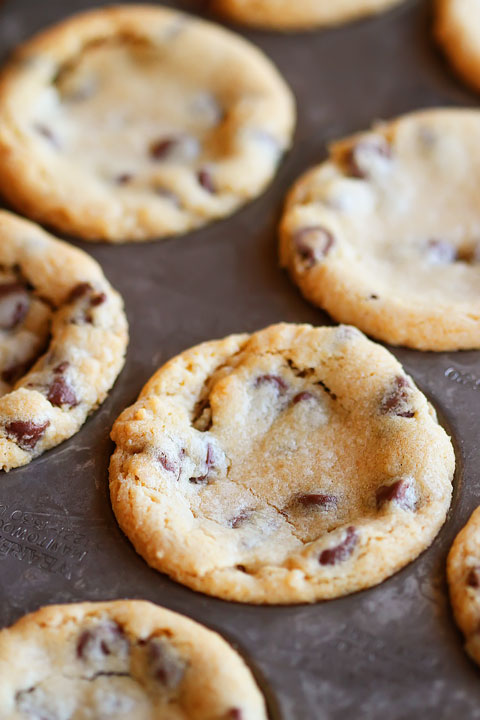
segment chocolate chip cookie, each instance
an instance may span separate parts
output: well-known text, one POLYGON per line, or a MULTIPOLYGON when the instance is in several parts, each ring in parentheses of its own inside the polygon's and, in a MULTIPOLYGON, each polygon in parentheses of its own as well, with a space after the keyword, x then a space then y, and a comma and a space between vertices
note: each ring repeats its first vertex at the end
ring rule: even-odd
POLYGON ((480 211, 478 187, 480 178, 480 112, 472 110, 453 109, 427 111, 411 114, 334 144, 327 161, 305 173, 289 194, 280 227, 280 259, 307 299, 329 312, 336 320, 354 324, 367 333, 388 343, 435 351, 480 348, 480 211))
POLYGON ((185 232, 228 214, 261 193, 274 174, 284 151, 290 145, 295 117, 293 96, 273 65, 256 47, 222 28, 166 8, 136 5, 105 8, 76 16, 38 36, 20 48, 0 77, 0 190, 22 213, 81 238, 117 242, 152 239, 185 232))
POLYGON ((117 446, 110 466, 110 488, 114 511, 122 529, 149 564, 194 589, 226 599, 256 603, 292 603, 332 598, 375 585, 403 567, 429 545, 444 522, 451 496, 454 456, 450 440, 438 423, 433 408, 390 353, 351 327, 325 328, 280 324, 250 335, 235 335, 195 347, 172 359, 151 378, 135 404, 121 414, 111 435, 117 446))
POLYGON ((288 0, 210 0, 207 4, 212 10, 232 20, 249 25, 286 30, 307 29, 315 27, 337 25, 351 20, 382 11, 402 1, 403 0, 334 0, 288 0))
POLYGON ((90 412, 103 401, 123 366, 128 337, 128 331, 121 298, 111 287, 97 263, 85 253, 52 237, 37 226, 0 210, 0 469, 7 470, 23 465, 77 432, 90 412))
POLYGON ((455 619, 466 639, 465 648, 468 653, 476 663, 480 664, 480 508, 477 508, 456 538, 450 551, 447 562, 447 576, 451 601, 455 619))
POLYGON ((144 601, 115 601, 46 607, 21 619, 12 627, 0 632, 0 704, 2 720, 94 720, 267 720, 265 702, 244 662, 219 635, 184 617, 144 601))
POLYGON ((476 0, 436 0, 435 34, 439 43, 442 47, 455 70, 463 79, 476 90, 480 92, 480 6, 476 0))

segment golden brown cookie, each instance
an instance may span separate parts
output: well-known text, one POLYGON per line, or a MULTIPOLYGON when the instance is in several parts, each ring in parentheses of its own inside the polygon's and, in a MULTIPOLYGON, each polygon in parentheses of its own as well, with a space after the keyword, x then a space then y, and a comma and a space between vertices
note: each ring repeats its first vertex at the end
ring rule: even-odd
POLYGON ((333 598, 375 585, 397 571, 428 547, 444 522, 451 498, 454 457, 451 442, 437 421, 434 410, 391 354, 352 327, 325 328, 280 324, 250 335, 236 335, 194 347, 173 358, 152 377, 133 406, 123 412, 113 427, 112 437, 117 446, 110 465, 110 486, 113 508, 122 529, 150 565, 197 590, 227 599, 256 603, 291 603, 333 598))

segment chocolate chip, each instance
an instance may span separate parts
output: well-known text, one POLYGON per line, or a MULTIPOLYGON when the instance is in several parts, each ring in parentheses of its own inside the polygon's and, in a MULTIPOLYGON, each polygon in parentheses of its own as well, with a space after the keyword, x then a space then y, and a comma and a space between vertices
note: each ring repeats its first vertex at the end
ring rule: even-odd
POLYGON ((47 399, 49 400, 51 404, 57 407, 65 406, 74 407, 78 405, 78 400, 72 388, 63 376, 60 375, 54 379, 48 389, 47 399))
POLYGON ((381 404, 381 412, 384 414, 389 414, 405 418, 414 418, 415 412, 410 405, 410 392, 412 389, 410 382, 406 376, 396 376, 394 380, 391 388, 385 395, 381 404))
POLYGON ((124 173, 115 177, 115 182, 119 185, 124 185, 128 184, 132 181, 133 177, 134 176, 130 173, 124 173))
POLYGON ((65 361, 54 367, 53 372, 56 374, 62 374, 70 367, 70 363, 67 361, 65 361))
POLYGON ((384 136, 379 135, 362 139, 347 152, 345 159, 348 174, 353 177, 364 179, 370 174, 370 167, 371 161, 377 158, 388 160, 392 159, 392 150, 390 144, 384 136))
POLYGON ((163 138, 152 143, 149 148, 149 154, 152 159, 159 161, 166 159, 168 157, 178 141, 177 138, 163 138))
POLYGON ((295 496, 294 501, 295 502, 307 508, 315 507, 328 508, 337 506, 338 500, 335 495, 318 493, 310 493, 306 494, 299 494, 295 496))
POLYGON ((147 648, 147 656, 149 668, 151 673, 157 682, 163 686, 166 690, 174 690, 180 685, 182 681, 187 668, 187 664, 173 645, 165 638, 159 637, 148 640, 146 644, 147 648))
POLYGON ((67 302, 71 303, 72 302, 77 300, 83 297, 87 294, 94 290, 91 284, 87 282, 83 282, 76 285, 71 291, 68 297, 67 302))
POLYGON ((311 393, 307 391, 304 391, 297 394, 293 397, 292 403, 295 405, 301 402, 305 402, 316 397, 311 393))
POLYGON ((6 433, 23 449, 30 450, 34 449, 39 440, 41 439, 50 423, 48 420, 43 423, 35 423, 31 421, 19 421, 12 421, 5 426, 6 433))
POLYGON ((243 525, 251 516, 251 510, 244 509, 231 519, 229 524, 233 529, 237 529, 243 525))
POLYGON ((168 472, 177 474, 177 466, 168 458, 166 454, 162 453, 158 454, 158 459, 163 468, 168 472))
POLYGON ((449 264, 453 262, 457 259, 457 251, 454 245, 444 240, 436 239, 431 239, 427 242, 426 249, 426 254, 428 261, 432 264, 449 264))
POLYGON ((76 651, 78 658, 84 661, 96 661, 100 660, 105 656, 125 657, 129 652, 129 643, 121 627, 116 622, 112 621, 106 620, 91 628, 83 631, 79 637, 77 642, 76 651))
POLYGON ((394 502, 403 509, 413 511, 416 507, 416 498, 414 489, 410 481, 406 479, 401 479, 389 485, 381 485, 376 491, 376 499, 377 509, 380 509, 386 502, 394 502))
POLYGON ((203 484, 209 481, 208 480, 209 472, 211 468, 215 463, 214 451, 212 446, 208 443, 205 465, 206 463, 206 472, 203 476, 193 477, 189 478, 189 482, 193 484, 203 484))
POLYGON ((230 708, 232 709, 228 710, 226 716, 225 715, 225 720, 243 720, 243 715, 242 711, 238 708, 230 708))
POLYGON ((23 321, 28 312, 30 301, 28 293, 25 286, 19 283, 14 282, 6 283, 0 285, 0 330, 11 330, 23 321))
POLYGON ((333 565, 346 560, 351 556, 358 542, 358 535, 355 528, 353 526, 349 526, 346 531, 346 537, 341 544, 325 550, 320 554, 319 561, 320 565, 333 565))
POLYGON ((311 268, 322 261, 328 255, 335 243, 334 235, 328 230, 321 226, 309 226, 298 230, 294 233, 292 238, 294 247, 303 264, 307 268, 311 268))
POLYGON ((468 586, 475 588, 480 588, 480 567, 477 566, 470 569, 469 573, 468 573, 466 582, 468 586))
POLYGON ((268 374, 258 376, 255 382, 255 387, 257 388, 265 384, 270 384, 275 387, 277 391, 281 394, 283 394, 287 391, 288 387, 287 383, 280 376, 276 375, 268 374))
POLYGON ((200 169, 197 173, 197 178, 199 183, 205 190, 211 194, 216 194, 216 187, 213 179, 211 174, 208 170, 204 169, 200 169))
POLYGON ((106 302, 107 298, 106 294, 103 292, 95 295, 94 295, 90 301, 90 306, 92 307, 96 307, 106 302))

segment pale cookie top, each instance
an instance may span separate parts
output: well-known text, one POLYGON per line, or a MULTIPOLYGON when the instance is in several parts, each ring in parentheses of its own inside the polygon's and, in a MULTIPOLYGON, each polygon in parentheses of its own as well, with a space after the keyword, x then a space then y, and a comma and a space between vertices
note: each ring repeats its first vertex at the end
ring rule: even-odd
POLYGON ((207 0, 208 7, 230 19, 250 25, 287 30, 306 29, 321 26, 335 25, 367 15, 380 12, 402 1, 403 0, 207 0))
POLYGON ((102 402, 123 366, 128 337, 127 323, 121 298, 111 287, 98 264, 84 252, 54 238, 35 225, 0 210, 0 470, 7 470, 24 464, 77 432, 90 412, 102 402))
POLYGON ((263 190, 272 177, 284 150, 290 145, 295 115, 293 95, 270 61, 253 45, 220 27, 162 7, 129 5, 87 12, 50 29, 22 46, 0 77, 0 191, 24 213, 78 237, 116 242, 151 239, 184 232, 230 213, 263 190))
POLYGON ((258 603, 290 603, 331 598, 375 585, 405 565, 430 544, 444 521, 450 503, 454 458, 451 442, 437 422, 433 409, 393 356, 352 327, 322 328, 281 324, 249 335, 236 335, 199 345, 170 360, 145 386, 138 401, 118 418, 111 435, 118 446, 111 460, 110 483, 113 508, 123 530, 149 564, 194 589, 227 599, 258 603))
POLYGON ((0 719, 5 720, 267 720, 264 700, 243 660, 219 635, 184 617, 144 601, 117 601, 46 607, 21 619, 12 627, 0 633, 0 719))
POLYGON ((447 562, 447 576, 451 601, 455 619, 465 637, 466 642, 465 648, 474 661, 480 664, 480 508, 477 508, 456 538, 450 551, 447 562))
POLYGON ((307 299, 325 309, 338 321, 351 323, 380 340, 426 350, 480 349, 480 113, 475 110, 428 110, 405 116, 389 124, 378 125, 372 131, 354 136, 331 146, 329 159, 305 174, 296 184, 288 197, 280 229, 280 262, 285 265, 307 299))
POLYGON ((451 63, 456 70, 471 86, 480 92, 480 2, 476 0, 436 0, 435 21, 435 35, 445 51, 451 63))

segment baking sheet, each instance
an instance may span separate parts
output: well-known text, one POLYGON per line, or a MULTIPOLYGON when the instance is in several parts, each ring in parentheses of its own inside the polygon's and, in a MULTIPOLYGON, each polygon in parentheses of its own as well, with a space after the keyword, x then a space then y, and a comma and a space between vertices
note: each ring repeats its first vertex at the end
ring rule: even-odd
MULTIPOLYGON (((222 633, 246 657, 267 697, 272 720, 400 720, 480 717, 480 687, 478 671, 463 652, 461 637, 453 623, 446 595, 445 558, 452 541, 480 500, 478 424, 480 409, 480 352, 433 354, 397 349, 393 351, 436 406, 455 443, 458 463, 455 496, 449 518, 431 548, 407 568, 377 587, 352 596, 311 606, 257 607, 225 602, 197 594, 148 568, 116 526, 108 498, 107 467, 113 446, 107 435, 118 413, 135 400, 140 388, 157 367, 173 355, 194 344, 234 332, 253 331, 276 321, 327 323, 329 318, 305 302, 277 264, 275 228, 286 189, 305 168, 324 157, 326 141, 369 126, 374 119, 387 118, 421 107, 440 105, 476 105, 477 100, 450 72, 430 37, 430 2, 408 0, 389 13, 333 30, 289 35, 261 32, 244 32, 273 58, 297 94, 299 119, 295 143, 268 192, 237 214, 202 230, 161 243, 116 247, 75 242, 100 261, 109 279, 125 298, 132 336, 126 366, 108 400, 73 438, 31 463, 0 478, 0 627, 43 604, 126 597, 147 599, 183 613, 222 633)), ((7 0, 0 9, 0 50, 3 55, 34 32, 71 13, 98 4, 84 0, 7 0)), ((193 7, 194 0, 164 4, 184 9, 193 7)))

